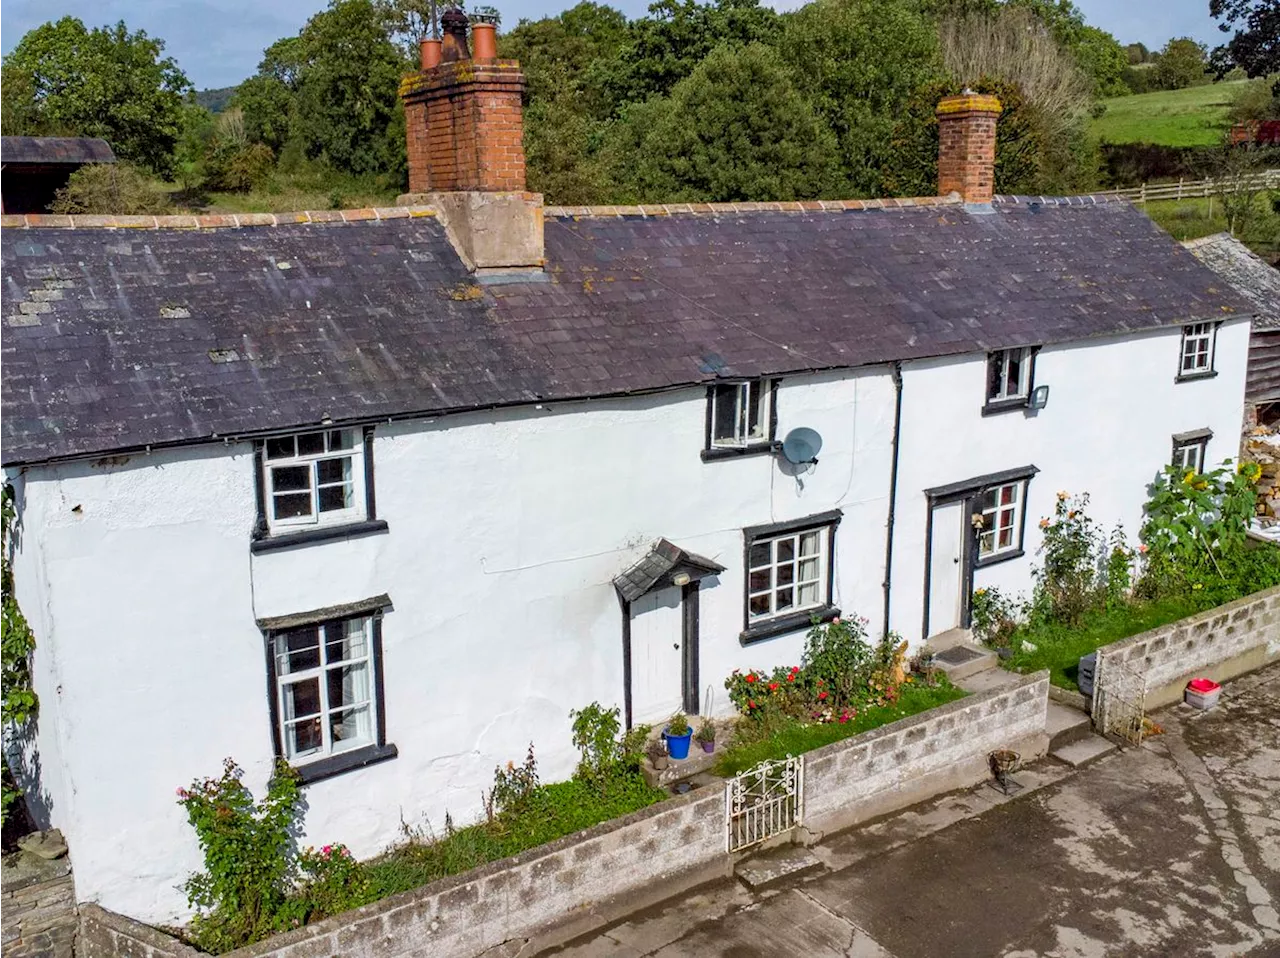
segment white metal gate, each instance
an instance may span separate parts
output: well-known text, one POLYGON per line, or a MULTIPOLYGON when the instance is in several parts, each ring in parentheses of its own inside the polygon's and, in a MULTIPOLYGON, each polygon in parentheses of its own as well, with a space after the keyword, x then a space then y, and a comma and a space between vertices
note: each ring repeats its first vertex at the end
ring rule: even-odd
POLYGON ((803 821, 803 756, 764 762, 736 776, 726 784, 726 851, 734 852, 756 845, 772 837, 786 832, 803 821))
POLYGON ((1145 673, 1117 660, 1108 658, 1102 671, 1101 682, 1095 693, 1102 692, 1101 728, 1104 733, 1111 733, 1136 746, 1141 746, 1145 728, 1145 698, 1146 684, 1145 673))

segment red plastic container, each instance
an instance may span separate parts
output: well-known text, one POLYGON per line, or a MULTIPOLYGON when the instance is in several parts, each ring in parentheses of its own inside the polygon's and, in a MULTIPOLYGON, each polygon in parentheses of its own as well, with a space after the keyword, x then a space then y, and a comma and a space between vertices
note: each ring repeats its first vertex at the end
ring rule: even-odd
POLYGON ((1218 702, 1221 691, 1221 685, 1207 678, 1195 678, 1188 683, 1184 695, 1184 699, 1187 704, 1203 710, 1214 707, 1218 702))

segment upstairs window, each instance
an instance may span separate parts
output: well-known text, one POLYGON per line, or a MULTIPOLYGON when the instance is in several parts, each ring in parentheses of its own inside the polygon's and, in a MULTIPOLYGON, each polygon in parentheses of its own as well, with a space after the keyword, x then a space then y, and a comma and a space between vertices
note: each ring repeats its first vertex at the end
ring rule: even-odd
POLYGON ((341 428, 266 439, 263 450, 264 509, 268 527, 271 531, 361 520, 367 517, 365 481, 364 444, 359 430, 341 428))
POLYGON ((1031 393, 1032 385, 1033 351, 1029 346, 995 351, 989 354, 986 399, 987 406, 1002 408, 1007 407, 1012 408, 1026 405, 1031 393))
POLYGON ((980 495, 981 525, 978 531, 978 555, 980 561, 1018 553, 1022 551, 1023 516, 1026 481, 1021 480, 988 488, 980 495))
POLYGON ((1198 323, 1183 327, 1181 350, 1180 378, 1191 378, 1212 375, 1214 367, 1214 347, 1216 328, 1214 323, 1198 323))
POLYGON ((709 391, 708 430, 708 451, 769 447, 774 437, 773 414, 774 380, 759 379, 742 382, 713 385, 709 391))

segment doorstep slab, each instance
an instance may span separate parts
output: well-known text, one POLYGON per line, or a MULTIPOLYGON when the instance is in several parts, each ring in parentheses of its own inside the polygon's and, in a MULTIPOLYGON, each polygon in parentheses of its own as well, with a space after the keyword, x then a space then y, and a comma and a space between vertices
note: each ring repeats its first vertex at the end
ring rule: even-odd
POLYGON ((822 861, 808 848, 801 846, 781 846, 761 853, 739 862, 735 868, 735 876, 750 889, 754 891, 778 881, 824 867, 822 861))
POLYGON ((1091 734, 1086 737, 1049 752, 1052 757, 1077 768, 1088 764, 1101 758, 1117 749, 1116 744, 1098 734, 1091 734))
POLYGON ((954 682, 980 672, 993 669, 998 661, 995 653, 984 647, 968 642, 962 642, 934 654, 933 665, 945 672, 950 680, 954 682))
POLYGON ((1065 747, 1073 742, 1086 737, 1092 731, 1092 722, 1090 716, 1078 710, 1049 700, 1046 718, 1046 732, 1050 738, 1051 750, 1065 747))

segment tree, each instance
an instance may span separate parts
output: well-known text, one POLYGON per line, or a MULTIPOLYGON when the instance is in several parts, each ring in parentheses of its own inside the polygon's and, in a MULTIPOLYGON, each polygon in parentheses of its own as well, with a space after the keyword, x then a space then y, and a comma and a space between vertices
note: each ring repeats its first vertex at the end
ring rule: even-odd
POLYGON ((254 142, 263 142, 278 154, 290 138, 293 127, 297 93, 301 78, 303 54, 301 37, 293 37, 279 40, 266 49, 257 73, 240 84, 231 101, 231 106, 243 109, 247 137, 254 142))
POLYGON ((1280 72, 1280 0, 1210 0, 1210 15, 1219 21, 1219 30, 1233 34, 1229 42, 1214 49, 1212 63, 1216 74, 1220 78, 1235 67, 1242 68, 1250 79, 1280 72))
POLYGON ((182 130, 183 99, 192 87, 173 59, 161 56, 165 44, 141 31, 130 33, 124 23, 88 30, 80 20, 66 16, 28 32, 4 61, 5 113, 15 108, 18 122, 6 118, 6 133, 33 135, 53 133, 100 137, 108 141, 119 158, 133 161, 159 174, 170 173, 174 148, 182 130))
POLYGON ((1206 47, 1189 37, 1170 39, 1157 56, 1155 68, 1155 85, 1160 89, 1168 90, 1181 89, 1200 83, 1209 82, 1206 73, 1207 54, 1206 47))
POLYGON ((616 104, 640 101, 670 92, 679 81, 690 74, 714 48, 724 43, 743 45, 755 42, 772 44, 778 32, 778 14, 754 0, 713 0, 709 3, 699 3, 695 0, 656 0, 649 7, 650 15, 631 23, 629 40, 621 50, 612 74, 606 79, 616 104))
POLYGON ((798 90, 805 95, 837 138, 840 175, 839 193, 849 196, 878 196, 890 192, 885 183, 885 171, 893 162, 892 134, 903 108, 923 85, 940 80, 942 73, 935 23, 921 13, 915 0, 816 0, 787 17, 778 45, 798 90))
POLYGON ((830 195, 836 175, 835 138, 791 80, 790 73, 772 48, 755 43, 739 47, 727 43, 713 50, 688 77, 676 84, 669 98, 654 98, 627 111, 614 157, 625 166, 635 198, 648 202, 794 200, 830 195))
POLYGON ((334 0, 328 9, 312 17, 301 31, 297 46, 286 47, 292 59, 281 64, 285 88, 296 69, 295 112, 289 125, 290 133, 301 141, 307 157, 322 160, 336 170, 355 174, 392 173, 402 178, 405 167, 403 114, 398 97, 399 79, 408 66, 385 32, 382 16, 371 0, 334 0))
POLYGON ((1129 65, 1136 65, 1150 62, 1151 58, 1151 53, 1147 47, 1142 42, 1134 42, 1126 45, 1125 49, 1129 65))
POLYGON ((615 61, 630 35, 626 15, 611 7, 584 0, 557 16, 534 21, 522 20, 515 29, 499 37, 500 56, 519 60, 526 76, 531 106, 545 97, 555 96, 563 91, 566 82, 572 85, 580 107, 585 113, 600 119, 606 119, 614 107, 605 89, 615 61))
POLYGON ((1111 34, 1093 26, 1085 25, 1080 32, 1078 44, 1075 49, 1075 57, 1081 68, 1093 81, 1095 95, 1102 98, 1126 95, 1130 92, 1124 80, 1128 64, 1128 57, 1125 50, 1111 34))

